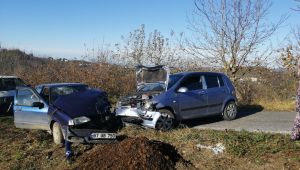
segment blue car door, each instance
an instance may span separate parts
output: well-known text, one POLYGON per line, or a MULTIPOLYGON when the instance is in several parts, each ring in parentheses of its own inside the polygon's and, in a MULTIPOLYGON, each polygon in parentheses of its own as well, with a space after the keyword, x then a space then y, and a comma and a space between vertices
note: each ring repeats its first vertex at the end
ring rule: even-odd
POLYGON ((20 128, 33 129, 37 129, 50 130, 49 125, 49 119, 47 114, 48 110, 48 105, 46 104, 35 90, 35 89, 28 87, 17 87, 14 104, 14 122, 16 127, 20 128))
POLYGON ((207 115, 207 94, 206 89, 203 85, 204 76, 197 74, 194 75, 190 75, 184 79, 183 80, 180 84, 179 88, 181 87, 185 87, 189 90, 187 91, 182 93, 178 93, 177 96, 177 101, 179 102, 180 114, 183 119, 188 119, 200 117, 207 115))
POLYGON ((207 85, 208 99, 208 113, 211 115, 221 113, 222 111, 223 104, 226 98, 226 88, 224 85, 224 83, 222 77, 217 75, 205 75, 205 81, 207 85))

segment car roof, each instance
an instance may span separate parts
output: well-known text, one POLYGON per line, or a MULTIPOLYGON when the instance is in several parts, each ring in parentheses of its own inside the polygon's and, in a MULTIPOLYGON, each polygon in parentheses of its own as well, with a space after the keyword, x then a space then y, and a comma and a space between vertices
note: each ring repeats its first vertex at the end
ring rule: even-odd
POLYGON ((224 75, 224 73, 216 72, 178 72, 180 73, 176 73, 172 75, 184 75, 182 76, 193 74, 197 74, 212 75, 224 75))
POLYGON ((0 75, 0 78, 19 78, 16 76, 10 76, 4 75, 0 75))
POLYGON ((72 86, 79 85, 83 85, 88 86, 86 84, 80 83, 50 83, 48 84, 43 84, 37 85, 37 87, 42 86, 52 87, 61 86, 67 86, 65 85, 72 86))

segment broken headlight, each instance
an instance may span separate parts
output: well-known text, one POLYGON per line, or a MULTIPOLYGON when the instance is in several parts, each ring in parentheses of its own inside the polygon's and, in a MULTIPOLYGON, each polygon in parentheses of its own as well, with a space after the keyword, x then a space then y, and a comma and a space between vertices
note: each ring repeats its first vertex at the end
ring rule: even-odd
POLYGON ((147 110, 154 110, 157 103, 156 103, 151 100, 146 100, 148 101, 145 101, 144 105, 144 109, 147 110))
POLYGON ((68 121, 68 125, 73 126, 73 125, 77 125, 89 122, 90 120, 88 117, 82 116, 80 117, 79 117, 72 119, 68 121))
POLYGON ((151 109, 152 105, 152 101, 149 101, 149 100, 145 102, 144 107, 144 108, 148 110, 149 109, 151 109))

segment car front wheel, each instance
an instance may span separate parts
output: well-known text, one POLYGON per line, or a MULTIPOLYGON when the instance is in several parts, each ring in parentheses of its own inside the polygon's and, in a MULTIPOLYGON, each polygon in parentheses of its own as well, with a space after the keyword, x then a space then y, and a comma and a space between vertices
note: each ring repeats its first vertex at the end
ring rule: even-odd
POLYGON ((174 127, 175 123, 175 117, 171 111, 164 109, 158 111, 162 114, 161 115, 157 121, 156 124, 156 128, 157 130, 166 131, 170 130, 174 127))
POLYGON ((235 102, 232 101, 228 103, 227 104, 224 108, 223 113, 223 119, 226 120, 232 120, 236 118, 237 112, 237 107, 235 103, 235 102))
POLYGON ((62 144, 64 139, 63 140, 63 136, 60 124, 56 122, 54 122, 52 129, 53 140, 55 144, 60 145, 58 144, 62 144))

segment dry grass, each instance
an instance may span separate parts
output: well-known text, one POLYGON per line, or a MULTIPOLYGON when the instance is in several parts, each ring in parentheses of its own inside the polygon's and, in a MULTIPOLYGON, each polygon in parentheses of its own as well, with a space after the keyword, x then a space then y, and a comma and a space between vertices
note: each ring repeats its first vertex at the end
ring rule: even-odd
MULTIPOLYGON (((135 137, 140 136, 144 136, 150 139, 162 141, 174 145, 179 152, 184 158, 193 164, 190 168, 195 167, 199 169, 297 169, 300 165, 300 143, 290 141, 288 135, 282 135, 259 133, 225 131, 201 130, 186 128, 181 128, 168 132, 162 132, 149 129, 144 129, 136 127, 128 127, 121 130, 119 134, 135 137), (204 149, 200 149, 195 146, 198 144, 213 146, 219 142, 223 143, 226 148, 225 152, 217 155, 213 154, 212 150, 204 149)), ((52 139, 47 133, 43 131, 16 129, 13 125, 13 118, 9 117, 0 117, 0 150, 0 169, 71 169, 74 165, 68 165, 64 160, 64 148, 52 144, 52 139)), ((87 150, 85 145, 74 145, 74 151, 78 153, 76 160, 80 159, 80 156, 87 150)), ((186 169, 180 162, 177 166, 178 169, 186 169)))
POLYGON ((279 101, 280 100, 274 101, 260 100, 251 104, 239 104, 239 111, 248 111, 250 110, 261 111, 265 110, 264 111, 287 112, 294 112, 295 110, 295 101, 289 100, 288 102, 287 100, 279 101))
POLYGON ((291 111, 291 112, 295 111, 295 100, 283 101, 267 101, 261 100, 257 102, 257 104, 262 106, 265 109, 263 110, 274 111, 291 111))

